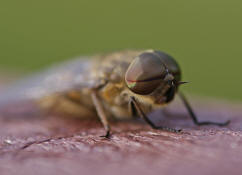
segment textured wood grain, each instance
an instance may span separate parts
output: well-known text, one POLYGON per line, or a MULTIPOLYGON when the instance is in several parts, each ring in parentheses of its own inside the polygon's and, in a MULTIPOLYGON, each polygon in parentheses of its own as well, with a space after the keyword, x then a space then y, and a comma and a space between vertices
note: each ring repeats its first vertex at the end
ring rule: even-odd
POLYGON ((99 137, 105 133, 99 121, 91 120, 82 120, 67 118, 61 118, 56 115, 47 116, 44 114, 33 115, 31 105, 21 104, 18 108, 14 107, 9 107, 12 113, 8 114, 0 113, 0 175, 21 175, 56 174, 60 175, 69 174, 137 174, 167 174, 171 175, 182 174, 211 174, 215 175, 236 174, 241 174, 242 170, 242 109, 240 104, 228 104, 217 101, 208 102, 194 100, 193 105, 200 120, 224 121, 227 119, 231 119, 231 124, 227 127, 204 126, 200 127, 195 126, 189 118, 186 112, 178 101, 167 108, 164 112, 158 111, 150 116, 156 123, 183 129, 182 133, 172 133, 150 129, 147 125, 140 121, 121 121, 112 123, 112 136, 110 140, 99 137))

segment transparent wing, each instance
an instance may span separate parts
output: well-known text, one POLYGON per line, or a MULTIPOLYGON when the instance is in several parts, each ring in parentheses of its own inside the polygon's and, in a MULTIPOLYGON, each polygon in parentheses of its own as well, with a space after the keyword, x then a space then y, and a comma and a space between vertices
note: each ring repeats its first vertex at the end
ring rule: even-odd
POLYGON ((22 100, 32 100, 36 99, 55 93, 62 92, 75 89, 79 89, 85 87, 92 87, 95 82, 91 77, 91 73, 92 61, 87 57, 81 57, 76 59, 70 60, 53 66, 48 69, 25 78, 14 83, 0 91, 0 107, 10 103, 15 103, 22 100))

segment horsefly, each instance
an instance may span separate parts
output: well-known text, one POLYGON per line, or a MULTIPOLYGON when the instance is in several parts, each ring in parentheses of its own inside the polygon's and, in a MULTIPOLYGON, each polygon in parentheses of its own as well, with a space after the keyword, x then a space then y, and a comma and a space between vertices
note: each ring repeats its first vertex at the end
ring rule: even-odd
POLYGON ((178 94, 185 106, 193 121, 197 125, 214 125, 223 126, 227 125, 229 121, 222 123, 208 122, 210 121, 199 122, 190 105, 184 95, 179 91, 179 86, 185 83, 181 81, 181 71, 176 61, 170 56, 164 52, 151 50, 141 51, 131 51, 127 50, 98 56, 80 58, 63 63, 50 68, 43 72, 18 83, 11 89, 6 91, 0 98, 0 105, 16 100, 34 100, 42 108, 46 110, 54 109, 58 111, 72 115, 89 116, 97 115, 103 125, 106 132, 105 137, 110 137, 110 128, 108 120, 111 117, 123 119, 124 118, 131 118, 135 116, 139 116, 153 128, 173 132, 181 132, 178 130, 163 126, 157 126, 145 115, 150 112, 161 107, 174 99, 175 94, 178 94))

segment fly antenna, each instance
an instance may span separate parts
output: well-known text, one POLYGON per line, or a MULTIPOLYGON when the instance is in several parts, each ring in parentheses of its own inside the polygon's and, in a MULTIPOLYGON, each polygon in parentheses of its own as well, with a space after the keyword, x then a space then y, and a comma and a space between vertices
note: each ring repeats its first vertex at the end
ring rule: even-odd
POLYGON ((185 84, 190 82, 188 82, 184 81, 180 81, 176 84, 180 85, 185 84))

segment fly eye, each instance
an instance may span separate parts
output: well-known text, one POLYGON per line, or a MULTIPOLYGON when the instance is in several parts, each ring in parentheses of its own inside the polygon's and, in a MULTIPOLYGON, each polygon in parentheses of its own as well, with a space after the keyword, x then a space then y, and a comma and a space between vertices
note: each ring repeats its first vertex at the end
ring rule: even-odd
POLYGON ((162 81, 166 75, 166 68, 157 55, 153 53, 145 52, 140 55, 133 60, 126 72, 125 77, 125 81, 129 89, 133 92, 142 95, 146 95, 152 93, 159 85, 162 81))

